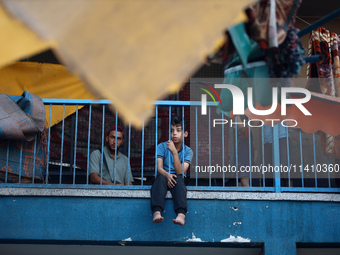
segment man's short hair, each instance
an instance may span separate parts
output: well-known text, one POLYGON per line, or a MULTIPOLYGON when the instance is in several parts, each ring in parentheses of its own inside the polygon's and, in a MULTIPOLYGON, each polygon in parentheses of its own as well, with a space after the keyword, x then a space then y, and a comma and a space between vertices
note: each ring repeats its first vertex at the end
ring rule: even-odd
MULTIPOLYGON (((119 126, 117 126, 117 132, 121 132, 123 136, 124 139, 124 134, 125 134, 124 130, 119 126)), ((116 126, 112 126, 108 132, 107 133, 107 137, 109 135, 111 131, 116 131, 116 126)))
POLYGON ((188 131, 187 128, 187 124, 186 120, 183 121, 181 116, 175 116, 171 118, 171 125, 178 126, 179 124, 182 128, 183 124, 184 122, 184 131, 188 131))

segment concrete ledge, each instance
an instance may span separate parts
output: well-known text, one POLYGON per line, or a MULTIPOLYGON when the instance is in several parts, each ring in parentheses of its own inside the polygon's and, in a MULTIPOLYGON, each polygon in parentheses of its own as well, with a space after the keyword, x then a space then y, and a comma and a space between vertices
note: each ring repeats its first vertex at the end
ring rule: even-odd
MULTIPOLYGON (((188 199, 211 200, 260 200, 264 201, 268 200, 301 201, 311 201, 334 202, 340 202, 340 194, 316 193, 279 193, 257 192, 238 192, 218 191, 220 192, 212 191, 188 191, 187 197, 188 199)), ((0 196, 31 196, 54 197, 92 197, 137 198, 150 198, 150 190, 115 190, 73 189, 53 189, 31 188, 0 188, 0 196)), ((166 198, 172 198, 169 191, 166 198)))

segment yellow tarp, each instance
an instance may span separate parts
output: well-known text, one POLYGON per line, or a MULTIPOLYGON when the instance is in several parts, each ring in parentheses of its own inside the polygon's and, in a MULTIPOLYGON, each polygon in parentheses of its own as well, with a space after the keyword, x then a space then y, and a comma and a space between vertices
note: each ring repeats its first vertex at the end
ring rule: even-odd
POLYGON ((31 30, 20 21, 9 16, 0 5, 0 57, 0 68, 4 66, 21 58, 30 56, 45 50, 52 46, 51 42, 44 41, 39 38, 36 33, 31 30))
MULTIPOLYGON (((26 90, 42 98, 56 98, 79 99, 83 98, 92 99, 96 99, 89 91, 77 75, 71 74, 68 71, 64 66, 53 64, 25 62, 20 62, 8 66, 0 70, 0 94, 20 95, 26 90)), ((63 106, 53 106, 51 118, 51 126, 62 120, 63 116, 63 106)), ((76 107, 65 107, 65 117, 71 114, 75 111, 76 107)), ((49 113, 50 111, 49 106, 45 106, 46 114, 46 120, 49 121, 49 113)))
POLYGON ((224 32, 230 25, 235 23, 241 12, 252 0, 227 1, 223 0, 199 0, 195 1, 179 0, 141 0, 137 1, 107 0, 86 1, 81 0, 35 1, 1 0, 9 12, 23 21, 41 36, 47 40, 57 41, 57 53, 65 65, 73 71, 77 72, 86 84, 99 98, 105 98, 111 100, 122 117, 137 127, 142 125, 143 121, 150 117, 153 111, 153 101, 164 97, 169 93, 176 92, 180 87, 201 64, 206 57, 223 37, 224 32))

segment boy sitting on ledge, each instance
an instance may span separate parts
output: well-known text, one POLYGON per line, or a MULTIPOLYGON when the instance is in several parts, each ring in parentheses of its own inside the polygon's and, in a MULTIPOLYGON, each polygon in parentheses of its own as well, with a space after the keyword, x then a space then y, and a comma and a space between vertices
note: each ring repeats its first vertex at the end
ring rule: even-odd
POLYGON ((171 192, 174 203, 174 209, 177 216, 173 221, 174 224, 183 225, 185 224, 185 214, 187 211, 187 200, 186 196, 187 192, 185 180, 186 178, 186 173, 189 168, 193 154, 191 148, 185 145, 183 146, 183 138, 188 136, 187 126, 184 120, 184 133, 182 129, 183 124, 181 116, 174 116, 171 121, 171 140, 161 143, 157 147, 157 170, 158 174, 151 188, 151 209, 153 213, 153 223, 161 223, 164 219, 161 214, 164 208, 166 194, 168 189, 171 192), (184 155, 184 163, 183 160, 183 153, 184 155))

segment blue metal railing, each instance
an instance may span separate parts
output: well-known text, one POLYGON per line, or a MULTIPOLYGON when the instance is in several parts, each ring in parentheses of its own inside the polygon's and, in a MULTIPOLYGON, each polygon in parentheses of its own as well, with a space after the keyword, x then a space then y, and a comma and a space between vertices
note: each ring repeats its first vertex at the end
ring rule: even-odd
MULTIPOLYGON (((321 156, 317 151, 321 145, 317 145, 316 134, 305 135, 301 130, 288 131, 287 127, 285 131, 286 136, 280 139, 276 125, 272 128, 273 138, 271 147, 272 153, 271 164, 266 159, 267 148, 265 150, 263 126, 258 129, 249 127, 249 134, 247 138, 248 170, 255 169, 261 173, 249 171, 249 175, 244 178, 249 178, 249 187, 239 186, 240 167, 245 164, 239 164, 240 157, 239 153, 240 147, 237 127, 230 125, 212 126, 214 115, 212 109, 214 105, 208 101, 208 121, 204 122, 206 126, 202 129, 201 116, 197 112, 202 102, 174 101, 155 101, 155 127, 154 138, 147 137, 156 146, 160 142, 158 128, 168 129, 168 139, 171 139, 171 114, 176 110, 183 119, 189 115, 191 131, 190 145, 185 138, 182 142, 192 147, 194 155, 190 172, 191 181, 188 190, 262 191, 271 192, 283 192, 287 191, 306 192, 340 192, 334 183, 334 173, 327 172, 326 185, 322 185, 325 181, 318 176, 320 167, 331 166, 338 168, 328 157, 321 156), (263 167, 271 165, 274 169, 282 166, 283 160, 281 154, 285 149, 287 158, 283 166, 289 168, 288 177, 282 178, 282 172, 273 172, 271 178, 267 172, 263 172, 263 167), (312 141, 313 152, 306 158, 303 143, 303 135, 309 136, 312 141), (227 165, 237 171, 222 171, 220 175, 216 175, 212 166, 218 167, 216 163, 216 157, 224 170, 227 165), (168 126, 159 126, 158 121, 164 117, 159 116, 161 109, 165 109, 168 126), (200 165, 202 160, 208 164, 208 175, 203 175, 196 170, 204 169, 200 165), (253 152, 254 148, 261 155, 260 159, 254 159, 253 152), (201 149, 201 144, 206 144, 208 153, 202 154, 201 149), (313 172, 305 171, 307 166, 313 168, 313 172), (253 140, 257 140, 257 146, 254 146, 253 140), (292 145, 292 140, 299 145, 292 145), (298 154, 300 161, 295 161, 298 154), (220 137, 215 136, 220 131, 220 137), (294 169, 295 176, 291 176, 294 169), (286 147, 280 147, 284 143, 286 147), (294 132, 299 134, 294 136, 294 132)), ((153 154, 154 163, 146 165, 145 156, 146 135, 144 122, 141 132, 140 172, 133 171, 134 180, 140 179, 140 184, 136 185, 114 186, 103 185, 101 177, 100 185, 89 184, 89 173, 91 145, 91 132, 95 129, 101 129, 100 148, 101 154, 100 163, 100 176, 103 176, 103 154, 105 135, 105 124, 106 108, 111 102, 107 100, 97 100, 43 99, 44 104, 49 106, 49 121, 47 141, 47 150, 46 179, 45 183, 35 183, 34 177, 31 183, 22 183, 21 176, 23 160, 21 147, 19 163, 20 167, 18 183, 12 183, 8 181, 9 158, 10 148, 8 142, 7 151, 5 180, 0 186, 1 187, 69 188, 122 189, 149 189, 151 185, 147 178, 157 174, 157 155, 156 148, 153 154), (61 132, 60 157, 58 161, 58 171, 51 171, 51 142, 52 136, 51 128, 52 105, 63 105, 63 118, 61 124, 61 132), (89 106, 87 142, 86 147, 86 169, 81 170, 77 167, 79 106, 89 106), (72 171, 72 183, 63 183, 63 177, 65 173, 65 135, 69 132, 74 132, 74 142, 72 162, 69 159, 68 166, 72 171), (69 106, 76 106, 75 117, 75 130, 65 130, 65 109, 69 106), (102 105, 102 114, 101 127, 92 125, 93 105, 102 105), (84 183, 77 183, 76 178, 81 174, 86 176, 84 183), (50 177, 58 173, 57 183, 50 183, 50 177)), ((128 124, 128 130, 127 153, 129 168, 131 167, 131 159, 135 153, 131 141, 132 124, 128 124)), ((33 177, 35 176, 35 157, 37 149, 37 139, 35 139, 34 146, 33 177)), ((116 110, 114 123, 117 128, 119 121, 119 114, 116 110)), ((116 162, 114 171, 114 182, 116 185, 116 162)), ((217 115, 224 120, 225 114, 217 115)), ((236 117, 234 123, 238 121, 236 117)))

